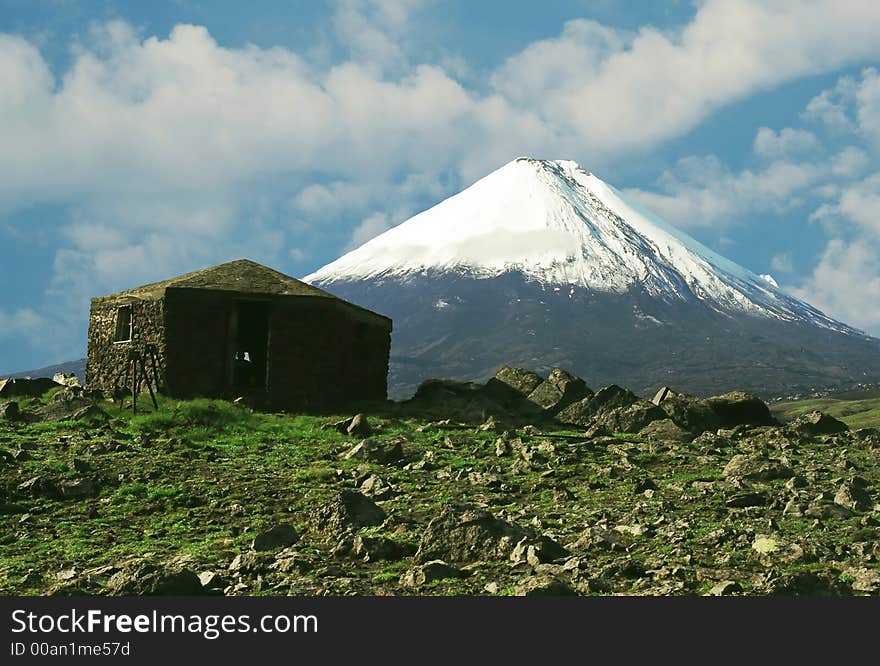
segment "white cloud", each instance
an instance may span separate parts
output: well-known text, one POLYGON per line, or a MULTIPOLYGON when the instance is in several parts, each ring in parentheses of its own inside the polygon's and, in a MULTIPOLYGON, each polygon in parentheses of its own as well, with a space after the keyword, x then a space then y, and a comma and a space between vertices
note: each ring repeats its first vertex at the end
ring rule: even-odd
POLYGON ((847 146, 832 157, 831 164, 831 170, 834 175, 846 178, 851 178, 859 176, 870 165, 870 158, 867 152, 860 148, 853 146, 847 146))
POLYGON ((662 32, 646 26, 633 36, 586 21, 570 22, 559 37, 538 42, 511 58, 493 79, 497 90, 522 105, 538 110, 541 117, 578 137, 586 147, 596 150, 622 149, 648 145, 685 132, 721 106, 802 75, 826 71, 876 56, 880 51, 875 27, 880 21, 880 4, 872 2, 828 0, 766 2, 762 0, 707 0, 701 3, 693 20, 681 30, 662 32))
POLYGON ((820 148, 820 144, 816 136, 811 132, 805 130, 786 127, 777 132, 770 128, 763 127, 758 130, 753 145, 754 152, 761 157, 767 159, 777 159, 802 155, 814 152, 820 148))
POLYGON ((366 242, 391 228, 392 226, 388 215, 380 212, 372 215, 364 219, 353 231, 347 250, 352 250, 362 245, 366 242))
POLYGON ((818 264, 809 278, 799 287, 793 290, 794 293, 834 317, 868 331, 880 332, 880 310, 875 306, 880 300, 880 248, 876 243, 863 239, 848 242, 838 239, 829 242, 818 264))
POLYGON ((17 336, 31 336, 39 333, 46 325, 46 320, 39 314, 31 308, 23 308, 8 312, 0 309, 0 338, 5 338, 17 336))
POLYGON ((792 257, 790 252, 785 252, 774 255, 771 259, 770 265, 773 270, 782 273, 789 273, 793 272, 794 268, 792 257))
POLYGON ((776 161, 756 171, 746 169, 737 173, 732 172, 714 156, 685 158, 679 161, 675 169, 665 172, 658 180, 659 193, 632 188, 626 191, 661 216, 680 227, 715 227, 744 222, 749 214, 764 212, 781 212, 804 203, 801 197, 805 189, 820 181, 824 176, 824 170, 819 164, 776 161))
POLYGON ((839 233, 845 229, 846 225, 854 225, 860 233, 873 237, 880 241, 880 172, 871 175, 860 181, 852 183, 840 189, 836 201, 824 203, 813 214, 813 218, 823 223, 830 230, 839 233))

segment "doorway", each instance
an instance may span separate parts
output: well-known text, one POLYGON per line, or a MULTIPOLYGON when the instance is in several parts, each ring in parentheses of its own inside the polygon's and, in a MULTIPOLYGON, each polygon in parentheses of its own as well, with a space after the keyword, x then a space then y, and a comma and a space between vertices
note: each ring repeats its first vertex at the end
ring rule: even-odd
POLYGON ((268 390, 267 373, 269 337, 269 303, 264 301, 237 301, 230 317, 231 362, 229 379, 232 386, 238 389, 249 390, 268 390))

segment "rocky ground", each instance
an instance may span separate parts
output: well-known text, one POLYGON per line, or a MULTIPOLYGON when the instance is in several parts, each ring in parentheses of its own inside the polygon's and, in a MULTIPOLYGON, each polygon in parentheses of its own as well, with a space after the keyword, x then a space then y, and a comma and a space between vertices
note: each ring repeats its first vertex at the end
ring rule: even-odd
POLYGON ((437 380, 425 383, 410 402, 374 406, 356 417, 264 414, 220 401, 161 402, 159 411, 138 415, 74 387, 54 387, 36 397, 21 385, 0 400, 0 594, 450 595, 571 594, 677 595, 880 594, 880 431, 870 428, 850 429, 844 421, 813 411, 780 425, 762 401, 740 392, 703 400, 664 389, 650 402, 614 385, 594 392, 577 378, 557 370, 546 379, 524 370, 504 368, 485 385, 437 380))

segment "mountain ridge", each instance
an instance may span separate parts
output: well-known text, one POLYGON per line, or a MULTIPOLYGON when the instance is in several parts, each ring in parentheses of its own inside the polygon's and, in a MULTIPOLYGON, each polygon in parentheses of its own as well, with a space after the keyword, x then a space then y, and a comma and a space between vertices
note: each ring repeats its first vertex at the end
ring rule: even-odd
POLYGON ((665 374, 679 381, 678 389, 702 392, 744 387, 766 396, 880 378, 880 341, 783 292, 769 280, 726 259, 648 211, 573 162, 517 158, 463 190, 303 278, 343 298, 390 316, 394 321, 391 376, 392 395, 403 396, 422 380, 434 376, 483 380, 501 365, 515 363, 549 370, 553 364, 569 367, 597 385, 617 383, 651 389, 651 382, 665 374), (694 376, 720 365, 728 368, 715 381, 705 382, 694 376), (670 364, 691 368, 685 375, 663 367, 664 349, 670 364))

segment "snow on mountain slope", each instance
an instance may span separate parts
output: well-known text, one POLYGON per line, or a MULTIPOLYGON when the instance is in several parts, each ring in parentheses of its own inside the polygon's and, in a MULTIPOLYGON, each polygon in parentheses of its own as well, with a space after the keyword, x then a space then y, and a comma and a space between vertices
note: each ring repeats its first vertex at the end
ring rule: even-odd
POLYGON ((827 329, 857 333, 806 304, 783 293, 776 285, 721 256, 648 211, 572 161, 552 161, 518 158, 453 196, 406 221, 306 277, 304 281, 321 285, 389 277, 400 278, 434 272, 448 272, 487 279, 516 270, 528 279, 551 285, 568 285, 596 291, 622 293, 638 287, 661 300, 698 300, 719 312, 737 311, 789 321, 806 321, 827 329))

